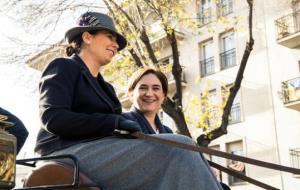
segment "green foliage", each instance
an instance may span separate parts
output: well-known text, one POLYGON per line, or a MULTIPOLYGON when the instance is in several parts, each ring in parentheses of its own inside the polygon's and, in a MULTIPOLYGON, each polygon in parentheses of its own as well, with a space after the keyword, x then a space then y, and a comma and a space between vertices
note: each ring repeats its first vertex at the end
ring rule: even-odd
POLYGON ((212 84, 207 81, 206 86, 200 95, 191 94, 188 98, 186 98, 184 113, 185 113, 185 118, 188 124, 188 126, 201 128, 207 133, 219 127, 220 126, 223 113, 223 109, 225 105, 229 95, 229 86, 225 85, 221 85, 221 98, 215 99, 214 95, 210 93, 210 89, 212 88, 212 84))
POLYGON ((127 82, 130 77, 135 70, 137 69, 133 61, 130 56, 124 56, 121 55, 119 56, 109 64, 102 68, 101 72, 104 77, 112 84, 113 84, 116 90, 118 95, 122 95, 118 98, 122 98, 121 96, 127 95, 126 94, 127 82))

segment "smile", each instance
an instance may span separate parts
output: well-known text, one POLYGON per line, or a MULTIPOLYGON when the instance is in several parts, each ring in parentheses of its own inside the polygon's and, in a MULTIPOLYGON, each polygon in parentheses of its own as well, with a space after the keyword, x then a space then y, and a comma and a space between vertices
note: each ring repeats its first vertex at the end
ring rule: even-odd
POLYGON ((108 49, 107 50, 113 53, 111 54, 114 56, 116 52, 114 50, 108 49))
POLYGON ((146 103, 152 103, 156 101, 157 100, 151 99, 143 99, 142 101, 146 103))

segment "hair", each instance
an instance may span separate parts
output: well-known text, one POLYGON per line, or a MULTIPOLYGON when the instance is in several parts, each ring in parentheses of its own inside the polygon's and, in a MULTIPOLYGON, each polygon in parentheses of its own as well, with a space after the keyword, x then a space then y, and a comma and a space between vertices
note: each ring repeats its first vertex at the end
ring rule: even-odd
MULTIPOLYGON (((83 42, 82 35, 82 33, 81 33, 75 37, 74 38, 66 48, 66 53, 68 57, 69 55, 69 57, 73 55, 74 54, 79 54, 81 50, 83 42)), ((96 35, 99 31, 100 30, 94 30, 90 31, 86 31, 92 35, 96 35)))
POLYGON ((137 84, 141 79, 144 76, 148 74, 153 74, 158 78, 162 85, 163 93, 164 91, 165 96, 167 96, 168 90, 168 82, 167 78, 164 73, 158 70, 151 68, 139 68, 132 76, 129 81, 128 88, 128 92, 132 92, 135 88, 137 84))

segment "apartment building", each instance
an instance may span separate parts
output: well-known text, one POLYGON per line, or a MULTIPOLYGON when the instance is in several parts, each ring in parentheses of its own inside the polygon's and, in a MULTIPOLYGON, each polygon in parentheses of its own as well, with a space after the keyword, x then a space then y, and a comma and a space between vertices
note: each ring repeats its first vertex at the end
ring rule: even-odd
MULTIPOLYGON (((232 108, 228 134, 212 142, 210 146, 216 149, 261 160, 299 168, 300 162, 300 142, 298 138, 300 131, 298 125, 300 118, 300 94, 299 62, 300 56, 300 1, 261 0, 254 2, 253 21, 253 36, 255 40, 255 44, 247 65, 240 90, 235 99, 232 108)), ((180 38, 179 48, 181 64, 184 68, 184 97, 188 100, 190 94, 198 94, 200 99, 201 92, 208 90, 211 100, 221 104, 223 100, 223 95, 234 82, 249 36, 248 31, 248 8, 247 1, 229 0, 212 1, 208 0, 194 1, 187 10, 194 11, 201 27, 198 35, 183 28, 179 30, 180 38), (200 77, 200 82, 194 81, 200 77)), ((213 156, 211 159, 223 165, 241 172, 248 176, 281 189, 294 189, 300 186, 300 180, 298 176, 219 158, 213 156)), ((233 190, 246 189, 259 189, 257 187, 221 172, 220 179, 230 185, 233 190)), ((166 59, 170 64, 172 60, 167 58, 171 55, 170 47, 166 46, 161 50, 161 60, 166 59)), ((191 127, 192 136, 196 138, 201 130, 191 127)), ((164 114, 164 121, 169 122, 168 117, 164 114)), ((164 40, 161 36, 159 40, 164 40)))
MULTIPOLYGON (((299 107, 300 93, 299 63, 300 53, 300 1, 262 0, 254 1, 253 24, 253 36, 255 40, 255 44, 246 68, 242 84, 231 110, 231 119, 228 129, 228 134, 212 142, 210 146, 216 149, 261 160, 299 168, 300 162, 300 141, 298 137, 300 133, 299 127, 300 117, 299 107)), ((186 78, 187 89, 199 94, 204 90, 208 90, 213 101, 222 101, 222 94, 227 90, 225 86, 230 86, 234 82, 243 54, 248 36, 248 9, 246 1, 230 0, 221 0, 216 3, 209 0, 201 0, 196 3, 197 16, 203 27, 199 29, 202 35, 190 37, 182 46, 180 50, 181 60, 188 74, 186 78), (201 76, 201 84, 195 84, 192 79, 201 76), (192 56, 190 49, 196 49, 192 56), (226 22, 222 27, 221 22, 226 22), (210 86, 206 87, 209 81, 210 86)), ((294 189, 300 186, 299 176, 287 173, 275 171, 215 157, 210 158, 223 165, 237 170, 251 177, 281 189, 294 189)), ((221 180, 230 185, 232 189, 259 189, 254 186, 222 173, 221 180)))
MULTIPOLYGON (((300 168, 300 74, 300 1, 290 0, 258 0, 254 2, 253 21, 253 35, 255 44, 248 61, 241 87, 235 99, 232 107, 230 121, 227 134, 215 140, 210 144, 212 148, 269 162, 300 168)), ((192 32, 185 28, 178 29, 180 60, 183 67, 182 83, 184 92, 185 103, 189 98, 192 93, 200 98, 201 92, 208 91, 212 101, 219 103, 223 101, 222 96, 234 82, 249 36, 248 31, 248 6, 246 0, 195 0, 188 6, 188 10, 194 12, 195 18, 199 23, 199 33, 192 32)), ((212 156, 210 159, 225 166, 236 170, 258 180, 281 189, 292 190, 300 188, 300 176, 241 163, 212 156)), ((167 65, 172 64, 171 50, 166 41, 165 36, 154 23, 153 28, 159 33, 152 39, 152 43, 161 48, 160 61, 167 65)), ((221 172, 219 178, 234 190, 245 190, 260 189, 255 186, 221 172)), ((58 49, 51 48, 28 61, 31 66, 40 70, 49 59, 63 52, 58 49)), ((125 94, 120 92, 120 99, 125 110, 130 108, 131 104, 125 94)), ((163 111, 161 115, 163 122, 174 128, 175 124, 163 111)), ((168 75, 171 95, 174 91, 174 81, 170 72, 168 75)), ((192 137, 197 137, 203 130, 191 127, 192 137)), ((208 125, 212 123, 208 119, 208 125)))

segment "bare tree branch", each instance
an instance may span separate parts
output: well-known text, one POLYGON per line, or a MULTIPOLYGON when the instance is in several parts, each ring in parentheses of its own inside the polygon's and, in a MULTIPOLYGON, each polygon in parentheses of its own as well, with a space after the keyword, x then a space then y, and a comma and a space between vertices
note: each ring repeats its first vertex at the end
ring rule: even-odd
POLYGON ((177 128, 178 130, 177 132, 181 134, 186 136, 191 137, 191 135, 188 129, 186 122, 184 118, 184 113, 180 110, 176 110, 176 106, 175 102, 171 100, 171 99, 167 97, 163 105, 162 105, 164 112, 168 114, 176 123, 177 128))
MULTIPOLYGON (((141 60, 136 51, 132 48, 128 50, 130 51, 129 52, 132 57, 135 61, 135 63, 138 67, 142 67, 143 65, 142 61, 141 60)), ((102 1, 106 4, 106 5, 109 11, 112 15, 112 16, 117 24, 119 24, 119 20, 109 3, 105 0, 102 1)), ((126 27, 129 28, 129 26, 126 27)), ((129 41, 128 43, 130 43, 129 41)))
POLYGON ((230 89, 230 93, 224 109, 223 108, 222 122, 219 128, 213 130, 207 134, 203 134, 198 137, 197 139, 197 143, 202 146, 208 146, 209 143, 213 140, 225 134, 227 134, 228 120, 231 110, 232 104, 237 93, 240 88, 243 77, 243 74, 247 64, 248 59, 253 48, 254 42, 254 40, 252 34, 252 27, 253 5, 253 0, 247 0, 247 2, 249 6, 249 16, 248 20, 249 24, 248 23, 249 35, 249 42, 247 42, 246 46, 240 65, 234 84, 230 89))

